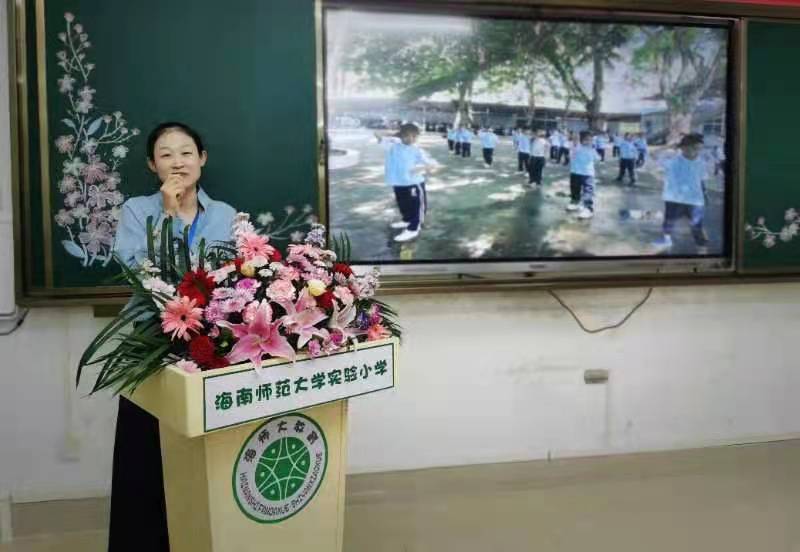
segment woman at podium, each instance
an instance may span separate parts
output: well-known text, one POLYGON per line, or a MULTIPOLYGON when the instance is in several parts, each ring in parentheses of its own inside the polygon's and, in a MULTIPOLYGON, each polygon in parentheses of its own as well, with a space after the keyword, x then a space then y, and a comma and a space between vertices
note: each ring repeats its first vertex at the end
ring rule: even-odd
MULTIPOLYGON (((169 122, 158 125, 147 138, 147 165, 158 178, 161 189, 150 195, 130 198, 123 204, 114 249, 119 258, 129 266, 135 266, 147 257, 147 219, 152 216, 153 228, 160 229, 166 217, 172 217, 174 235, 182 236, 187 226, 190 250, 195 251, 202 238, 207 243, 229 241, 232 224, 236 211, 226 203, 214 200, 200 186, 200 178, 208 155, 198 133, 184 123, 169 122)), ((120 396, 113 460, 109 552, 135 551, 160 552, 169 550, 158 420, 126 398, 120 396)))

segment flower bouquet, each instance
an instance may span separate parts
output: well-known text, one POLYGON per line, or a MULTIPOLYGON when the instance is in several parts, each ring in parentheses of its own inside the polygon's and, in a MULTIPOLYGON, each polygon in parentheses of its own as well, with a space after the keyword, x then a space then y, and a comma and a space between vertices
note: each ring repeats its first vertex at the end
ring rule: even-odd
POLYGON ((234 222, 231 243, 199 244, 196 256, 189 251, 187 231, 182 237, 173 236, 171 218, 155 234, 151 220, 147 220, 147 258, 136 268, 121 263, 122 277, 133 289, 133 298, 114 320, 91 342, 79 362, 78 382, 85 366, 101 366, 92 392, 109 388, 117 392, 130 391, 170 364, 188 372, 216 369, 248 361, 260 372, 263 359, 280 358, 292 361, 301 353, 316 358, 361 342, 401 335, 394 310, 374 297, 379 284, 377 271, 356 275, 347 263, 350 245, 346 237, 333 240, 333 251, 325 248, 325 228, 315 224, 302 243, 289 244, 285 252, 279 251, 266 236, 257 232, 246 214, 240 213, 234 222))

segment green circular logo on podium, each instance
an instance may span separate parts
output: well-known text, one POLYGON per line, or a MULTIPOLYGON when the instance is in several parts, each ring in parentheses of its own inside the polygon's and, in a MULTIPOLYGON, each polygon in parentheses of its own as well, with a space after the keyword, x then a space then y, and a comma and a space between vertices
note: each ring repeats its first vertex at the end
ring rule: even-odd
POLYGON ((272 443, 264 452, 259 461, 259 467, 256 471, 256 484, 263 497, 268 500, 284 500, 294 495, 300 488, 308 473, 310 464, 310 454, 308 448, 302 441, 294 437, 287 437, 272 443))
POLYGON ((327 444, 323 431, 315 421, 303 414, 291 414, 270 419, 258 427, 246 440, 238 456, 233 473, 233 488, 236 501, 243 513, 255 521, 263 523, 277 523, 295 515, 312 500, 323 480, 327 464, 327 444))

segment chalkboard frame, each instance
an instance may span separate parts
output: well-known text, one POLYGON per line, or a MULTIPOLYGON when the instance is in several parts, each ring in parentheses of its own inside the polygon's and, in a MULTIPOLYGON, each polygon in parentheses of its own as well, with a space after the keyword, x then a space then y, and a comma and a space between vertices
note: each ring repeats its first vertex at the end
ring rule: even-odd
MULTIPOLYGON (((746 83, 747 18, 766 18, 771 21, 800 22, 800 8, 759 6, 726 2, 709 2, 699 6, 697 2, 655 0, 646 4, 629 0, 573 0, 567 9, 558 0, 506 1, 492 3, 499 6, 514 7, 608 11, 618 10, 646 14, 718 16, 742 19, 736 24, 732 37, 738 54, 731 61, 738 86, 733 96, 736 130, 731 136, 738 155, 734 172, 733 260, 736 270, 729 274, 707 274, 604 275, 580 277, 549 275, 545 278, 527 274, 492 277, 386 277, 383 289, 388 293, 410 293, 601 287, 625 287, 754 283, 796 281, 800 276, 799 270, 753 272, 741 270, 744 181, 746 83)), ((31 140, 37 130, 42 109, 32 117, 29 111, 29 94, 36 95, 41 83, 29 79, 27 56, 42 56, 44 48, 41 36, 36 36, 36 52, 30 52, 26 45, 30 37, 31 21, 26 20, 26 7, 32 1, 43 8, 45 0, 18 0, 7 0, 8 10, 12 148, 12 179, 14 222, 15 289, 18 303, 31 306, 122 304, 129 296, 124 288, 115 286, 57 288, 32 285, 32 265, 39 257, 32 246, 30 173, 31 140)), ((321 20, 323 0, 315 0, 317 70, 318 144, 317 169, 319 180, 319 213, 325 221, 325 174, 323 102, 321 20)), ((435 3, 454 7, 482 4, 479 0, 426 0, 435 3)), ((47 144, 47 135, 37 141, 47 144)))

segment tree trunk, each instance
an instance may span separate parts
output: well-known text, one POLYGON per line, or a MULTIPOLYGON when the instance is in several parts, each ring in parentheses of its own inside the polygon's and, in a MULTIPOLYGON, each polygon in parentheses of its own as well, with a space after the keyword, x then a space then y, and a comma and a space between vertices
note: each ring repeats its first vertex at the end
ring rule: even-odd
POLYGON ((566 130, 567 126, 567 121, 571 108, 571 104, 573 99, 571 95, 569 95, 565 104, 565 106, 560 127, 562 130, 566 130))
POLYGON ((473 82, 468 82, 460 83, 457 88, 458 92, 458 97, 453 125, 456 128, 461 125, 467 127, 472 125, 472 116, 471 97, 473 82))
POLYGON ((599 123, 602 110, 602 95, 604 87, 604 66, 602 56, 596 49, 593 55, 593 78, 592 99, 587 106, 588 122, 589 129, 593 131, 599 131, 600 127, 599 123))
POLYGON ((685 95, 677 106, 668 104, 669 110, 669 124, 668 143, 678 142, 682 136, 692 132, 694 110, 707 91, 713 80, 724 53, 722 45, 716 53, 710 64, 699 74, 694 77, 692 92, 685 95))
POLYGON ((535 73, 531 70, 526 77, 526 81, 525 81, 528 97, 526 117, 530 128, 533 129, 535 125, 536 98, 535 83, 535 73))
POLYGON ((669 130, 667 138, 667 144, 677 144, 683 136, 692 132, 692 128, 693 112, 688 112, 669 111, 669 130))

